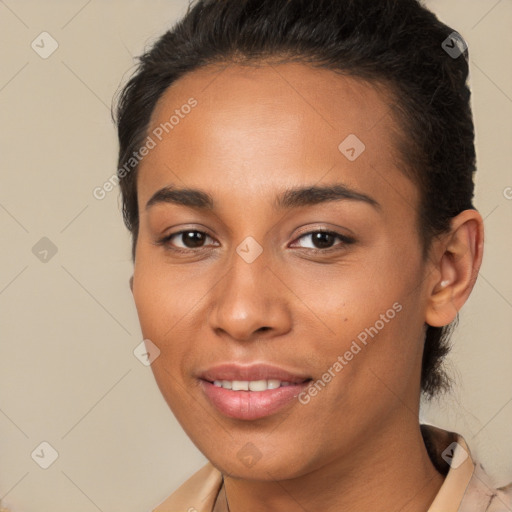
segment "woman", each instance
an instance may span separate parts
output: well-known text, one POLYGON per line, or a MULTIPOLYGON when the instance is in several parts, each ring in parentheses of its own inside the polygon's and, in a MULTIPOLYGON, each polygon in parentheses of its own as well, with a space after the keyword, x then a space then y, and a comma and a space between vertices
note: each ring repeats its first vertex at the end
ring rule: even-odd
POLYGON ((119 172, 125 221, 133 236, 134 273, 131 286, 152 368, 161 392, 188 436, 210 461, 155 511, 324 511, 399 510, 403 512, 511 511, 510 489, 495 489, 459 435, 418 423, 420 395, 430 398, 450 387, 440 363, 448 351, 448 333, 474 286, 482 260, 483 220, 472 204, 475 161, 473 121, 469 102, 467 49, 462 38, 414 0, 206 0, 195 3, 180 22, 143 55, 138 71, 122 91, 117 116, 120 143, 119 172))

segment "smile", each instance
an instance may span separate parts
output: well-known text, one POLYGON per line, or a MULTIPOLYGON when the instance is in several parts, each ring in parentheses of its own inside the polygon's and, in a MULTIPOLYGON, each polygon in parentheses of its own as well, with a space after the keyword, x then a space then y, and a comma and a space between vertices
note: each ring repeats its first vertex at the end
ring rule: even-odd
POLYGON ((287 381, 281 381, 277 379, 271 379, 265 380, 255 380, 251 381, 235 380, 231 381, 227 380, 215 380, 213 383, 214 386, 221 387, 224 389, 236 391, 257 391, 255 392, 265 391, 271 389, 277 389, 281 387, 291 386, 291 383, 287 381))

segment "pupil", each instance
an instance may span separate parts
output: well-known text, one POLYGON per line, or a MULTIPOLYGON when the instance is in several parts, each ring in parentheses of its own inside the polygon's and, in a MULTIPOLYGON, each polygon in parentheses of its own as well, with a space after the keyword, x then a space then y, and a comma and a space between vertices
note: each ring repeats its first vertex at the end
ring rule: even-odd
POLYGON ((201 247, 201 243, 204 239, 202 234, 198 232, 194 231, 190 232, 187 232, 182 234, 184 244, 188 247, 190 248, 201 247))
POLYGON ((318 232, 313 235, 314 244, 318 247, 316 248, 329 248, 331 245, 333 235, 329 234, 331 233, 318 232))
MULTIPOLYGON (((201 244, 204 240, 202 233, 194 231, 182 233, 183 240, 185 245, 190 248, 194 248, 201 247, 201 244)), ((331 246, 333 235, 329 233, 318 232, 313 235, 314 244, 319 248, 328 248, 331 246)))

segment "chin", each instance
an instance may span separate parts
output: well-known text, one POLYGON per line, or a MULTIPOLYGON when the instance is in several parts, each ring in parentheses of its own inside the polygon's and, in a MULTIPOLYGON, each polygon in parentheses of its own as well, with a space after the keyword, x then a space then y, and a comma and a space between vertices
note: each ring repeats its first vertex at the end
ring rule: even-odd
POLYGON ((263 454, 252 442, 248 441, 241 448, 230 454, 227 450, 221 453, 202 452, 218 470, 232 478, 248 480, 269 481, 279 481, 297 478, 308 473, 311 464, 307 464, 304 453, 294 447, 286 448, 282 445, 280 451, 275 451, 267 445, 263 454))

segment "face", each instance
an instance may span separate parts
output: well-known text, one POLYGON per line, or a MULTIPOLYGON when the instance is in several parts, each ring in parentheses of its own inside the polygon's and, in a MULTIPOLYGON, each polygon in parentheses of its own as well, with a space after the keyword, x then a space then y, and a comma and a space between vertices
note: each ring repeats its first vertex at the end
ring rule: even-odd
POLYGON ((151 365, 161 392, 189 437, 213 464, 230 475, 261 480, 294 478, 339 460, 354 462, 372 448, 367 440, 380 438, 374 434, 417 419, 426 300, 425 280, 430 270, 423 258, 416 211, 420 196, 416 187, 399 169, 393 134, 397 132, 385 92, 356 79, 299 64, 210 67, 187 74, 165 92, 153 113, 148 133, 155 143, 140 164, 137 184, 140 218, 133 283, 133 293, 143 333, 161 352, 151 365))

